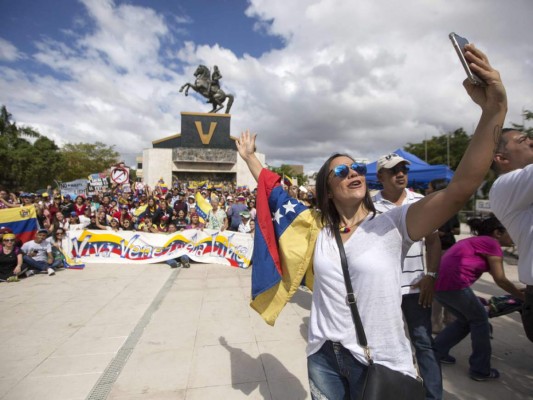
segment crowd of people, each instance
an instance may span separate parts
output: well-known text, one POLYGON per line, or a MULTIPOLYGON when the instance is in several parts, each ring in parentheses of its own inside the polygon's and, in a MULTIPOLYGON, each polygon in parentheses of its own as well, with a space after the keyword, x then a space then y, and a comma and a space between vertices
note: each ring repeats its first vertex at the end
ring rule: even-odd
POLYGON ((57 189, 38 194, 22 192, 18 194, 0 188, 0 209, 34 205, 36 209, 39 226, 47 230, 51 237, 59 227, 65 230, 97 229, 118 231, 123 230, 133 230, 156 233, 166 233, 170 230, 197 229, 208 228, 222 231, 227 229, 244 233, 254 232, 255 206, 255 192, 245 191, 237 193, 222 192, 207 189, 185 190, 175 187, 164 194, 157 191, 141 191, 137 193, 108 192, 91 196, 79 195, 73 198, 68 194, 63 196, 57 189), (196 206, 196 192, 200 193, 203 198, 210 204, 211 208, 206 218, 200 218, 196 206))
MULTIPOLYGON (((138 231, 152 233, 169 234, 189 229, 209 229, 223 231, 227 230, 253 235, 255 231, 255 191, 244 190, 238 191, 224 191, 213 189, 186 189, 177 183, 175 188, 167 188, 156 186, 153 190, 144 185, 137 185, 134 192, 124 192, 119 185, 115 185, 105 192, 88 196, 80 195, 76 196, 62 195, 59 189, 49 188, 42 193, 10 192, 4 188, 0 188, 0 209, 13 208, 31 205, 35 206, 39 228, 33 240, 23 243, 13 235, 13 243, 11 239, 12 231, 7 227, 0 227, 0 239, 6 239, 0 247, 0 280, 14 281, 23 276, 30 276, 37 272, 46 272, 50 276, 55 274, 55 270, 63 265, 62 247, 63 239, 69 231, 88 229, 94 230, 123 231, 138 231), (197 193, 210 205, 208 213, 202 219, 195 204, 197 193)), ((188 256, 183 256, 178 260, 171 260, 166 263, 173 267, 190 267, 188 256)))

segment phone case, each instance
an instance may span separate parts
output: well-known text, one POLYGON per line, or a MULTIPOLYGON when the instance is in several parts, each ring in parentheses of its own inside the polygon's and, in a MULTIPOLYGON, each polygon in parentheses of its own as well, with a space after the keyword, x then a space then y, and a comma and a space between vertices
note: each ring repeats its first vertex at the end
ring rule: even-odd
POLYGON ((478 76, 472 72, 464 55, 464 46, 469 43, 467 39, 460 36, 453 32, 448 35, 454 47, 462 65, 467 75, 468 80, 472 83, 476 85, 482 86, 486 86, 486 83, 478 76))

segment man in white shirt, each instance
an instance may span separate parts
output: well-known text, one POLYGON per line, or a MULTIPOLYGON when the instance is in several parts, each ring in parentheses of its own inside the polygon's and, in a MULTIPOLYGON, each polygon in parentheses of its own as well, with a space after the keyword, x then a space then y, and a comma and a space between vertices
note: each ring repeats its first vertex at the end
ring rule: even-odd
POLYGON ((24 263, 28 265, 31 269, 36 269, 42 272, 47 272, 49 276, 55 275, 54 264, 53 266, 54 260, 50 242, 46 240, 48 232, 46 229, 40 229, 36 234, 34 240, 29 241, 24 244, 21 249, 24 255, 23 256, 24 263))
MULTIPOLYGON (((433 292, 440 260, 441 248, 438 233, 435 232, 425 238, 427 267, 427 273, 425 273, 423 253, 423 241, 415 242, 409 250, 403 263, 401 280, 402 288, 402 309, 408 329, 411 342, 415 348, 417 362, 426 390, 426 399, 442 399, 442 379, 440 363, 433 350, 433 345, 431 321, 431 305, 433 297, 433 292)), ((401 206, 413 203, 425 197, 407 189, 408 177, 408 161, 394 153, 378 158, 377 166, 378 178, 384 189, 372 197, 377 211, 383 213, 401 206)))
POLYGON ((493 185, 489 194, 491 210, 505 227, 518 248, 519 259, 518 264, 519 280, 526 284, 525 301, 522 312, 522 320, 527 337, 533 342, 533 139, 524 133, 513 129, 504 129, 494 156, 492 168, 500 175, 493 185))
POLYGON ((244 211, 239 213, 241 217, 241 223, 240 223, 238 228, 238 232, 245 233, 249 233, 251 230, 250 223, 251 219, 251 215, 249 211, 244 211))

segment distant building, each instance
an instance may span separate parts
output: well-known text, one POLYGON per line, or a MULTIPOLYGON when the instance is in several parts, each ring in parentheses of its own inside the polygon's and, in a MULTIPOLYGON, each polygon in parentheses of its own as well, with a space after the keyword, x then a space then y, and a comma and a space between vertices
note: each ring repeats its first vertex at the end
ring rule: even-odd
POLYGON ((137 156, 135 161, 136 163, 136 176, 138 180, 142 181, 143 175, 143 170, 142 172, 143 166, 143 157, 141 156, 137 156))

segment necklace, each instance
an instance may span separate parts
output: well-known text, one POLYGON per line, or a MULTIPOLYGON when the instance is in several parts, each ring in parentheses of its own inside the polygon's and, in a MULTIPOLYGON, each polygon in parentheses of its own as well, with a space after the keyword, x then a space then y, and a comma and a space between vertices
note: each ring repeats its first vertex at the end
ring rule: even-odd
POLYGON ((352 229, 353 228, 363 222, 365 218, 364 218, 360 220, 351 225, 347 226, 340 226, 339 229, 340 233, 349 233, 352 229))

